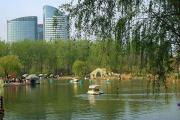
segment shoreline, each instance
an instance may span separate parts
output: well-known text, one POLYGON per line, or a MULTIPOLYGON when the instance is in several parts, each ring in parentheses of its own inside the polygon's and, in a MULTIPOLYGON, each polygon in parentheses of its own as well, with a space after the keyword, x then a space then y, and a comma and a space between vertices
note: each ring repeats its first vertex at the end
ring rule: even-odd
MULTIPOLYGON (((122 75, 120 77, 114 76, 99 77, 97 78, 89 78, 87 79, 94 80, 124 80, 122 81, 127 80, 151 80, 149 81, 153 80, 157 80, 158 76, 154 76, 150 74, 142 75, 125 74, 124 74, 120 74, 122 75)), ((173 74, 169 74, 167 75, 166 76, 166 81, 180 80, 180 77, 177 76, 173 74)), ((56 79, 61 80, 70 80, 74 78, 82 79, 80 77, 70 76, 62 76, 56 79)), ((83 79, 84 81, 84 78, 83 79)))

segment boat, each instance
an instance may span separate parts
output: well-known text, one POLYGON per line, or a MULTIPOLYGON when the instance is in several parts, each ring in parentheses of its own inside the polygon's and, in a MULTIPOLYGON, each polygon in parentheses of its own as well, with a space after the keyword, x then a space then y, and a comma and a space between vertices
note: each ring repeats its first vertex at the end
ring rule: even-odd
POLYGON ((28 75, 26 78, 26 80, 30 82, 32 84, 40 84, 39 77, 35 75, 37 74, 30 74, 32 75, 28 75))
POLYGON ((24 74, 23 73, 22 78, 24 78, 28 77, 28 74, 24 74))
POLYGON ((88 92, 87 93, 87 94, 92 95, 99 95, 104 93, 102 92, 104 91, 100 90, 100 85, 90 85, 89 88, 88 92))
POLYGON ((85 80, 89 80, 89 76, 85 76, 84 79, 85 80))
POLYGON ((71 81, 70 79, 70 83, 79 83, 79 79, 75 78, 74 77, 71 81))

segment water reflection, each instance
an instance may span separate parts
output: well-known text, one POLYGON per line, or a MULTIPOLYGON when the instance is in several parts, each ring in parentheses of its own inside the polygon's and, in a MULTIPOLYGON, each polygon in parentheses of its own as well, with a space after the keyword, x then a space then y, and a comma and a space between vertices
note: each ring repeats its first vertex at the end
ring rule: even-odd
POLYGON ((2 87, 0 87, 0 95, 1 97, 4 93, 4 88, 2 87))
POLYGON ((96 98, 95 97, 97 96, 93 95, 88 95, 88 99, 90 104, 93 105, 97 104, 96 103, 96 98))
POLYGON ((179 81, 176 81, 176 92, 174 92, 174 88, 169 88, 168 93, 161 93, 156 96, 151 93, 147 94, 147 85, 146 81, 140 81, 136 80, 132 81, 111 81, 107 84, 106 82, 102 81, 92 81, 93 84, 97 84, 101 85, 101 89, 105 92, 105 94, 96 96, 92 95, 87 95, 86 93, 90 84, 92 84, 88 81, 85 81, 81 84, 69 84, 69 82, 65 80, 57 81, 59 80, 43 80, 41 84, 36 86, 15 86, 7 87, 0 89, 1 93, 4 97, 5 101, 5 114, 4 119, 11 120, 17 119, 20 120, 26 120, 43 119, 50 120, 63 119, 67 120, 86 119, 101 119, 105 120, 118 119, 133 119, 138 120, 151 119, 166 120, 170 119, 177 120, 180 118, 179 111, 177 104, 180 100, 180 92, 179 81))
POLYGON ((3 120, 4 116, 4 114, 0 114, 0 120, 3 120))
POLYGON ((73 91, 74 95, 77 95, 78 93, 78 84, 76 83, 74 84, 72 84, 72 89, 73 87, 72 93, 73 91))

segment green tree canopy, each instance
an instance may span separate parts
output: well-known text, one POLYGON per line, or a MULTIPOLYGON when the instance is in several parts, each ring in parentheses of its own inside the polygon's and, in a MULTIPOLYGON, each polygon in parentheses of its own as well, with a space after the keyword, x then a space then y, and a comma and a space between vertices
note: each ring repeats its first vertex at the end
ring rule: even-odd
POLYGON ((179 52, 180 44, 180 1, 178 0, 78 0, 78 4, 75 5, 69 4, 62 5, 61 7, 66 9, 69 12, 72 19, 75 23, 75 26, 78 32, 79 30, 78 37, 83 33, 94 36, 101 39, 102 43, 100 50, 104 57, 99 58, 100 62, 106 64, 104 65, 109 65, 110 61, 109 56, 112 54, 111 49, 107 49, 106 39, 109 39, 108 44, 109 46, 111 38, 115 41, 115 46, 114 53, 115 57, 114 61, 120 68, 122 71, 124 63, 132 69, 134 65, 139 66, 139 70, 144 69, 153 74, 154 75, 158 75, 158 80, 165 82, 165 76, 171 69, 170 65, 173 54, 180 54, 178 53, 172 53, 172 50, 175 49, 179 52))
POLYGON ((0 58, 0 66, 3 71, 5 76, 8 77, 9 74, 12 73, 18 73, 21 67, 21 64, 19 59, 18 56, 12 55, 8 55, 0 58))
POLYGON ((72 70, 75 75, 78 76, 82 77, 86 75, 87 71, 87 66, 85 62, 84 61, 76 60, 73 65, 72 70))

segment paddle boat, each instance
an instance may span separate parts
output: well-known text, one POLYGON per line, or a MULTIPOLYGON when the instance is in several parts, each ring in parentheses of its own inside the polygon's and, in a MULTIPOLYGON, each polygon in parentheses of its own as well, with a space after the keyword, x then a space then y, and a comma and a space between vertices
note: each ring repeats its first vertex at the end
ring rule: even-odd
POLYGON ((88 80, 90 78, 86 77, 85 76, 84 80, 88 80))
POLYGON ((70 79, 70 83, 79 83, 80 82, 79 79, 75 78, 74 77, 71 81, 70 79))
POLYGON ((38 76, 35 75, 37 74, 31 74, 26 77, 26 81, 27 81, 31 82, 29 83, 33 85, 36 84, 40 84, 40 81, 38 76))
POLYGON ((92 95, 99 95, 104 93, 102 92, 104 91, 100 90, 100 85, 90 85, 89 88, 88 92, 87 93, 87 94, 92 95))

